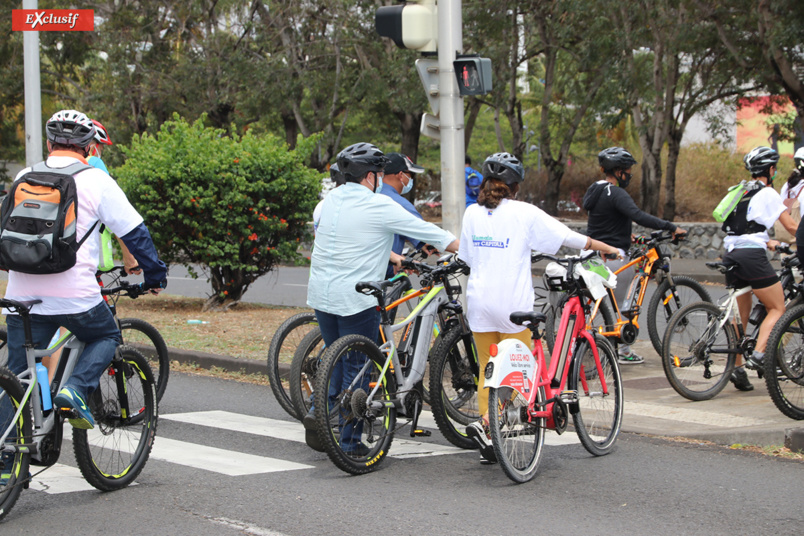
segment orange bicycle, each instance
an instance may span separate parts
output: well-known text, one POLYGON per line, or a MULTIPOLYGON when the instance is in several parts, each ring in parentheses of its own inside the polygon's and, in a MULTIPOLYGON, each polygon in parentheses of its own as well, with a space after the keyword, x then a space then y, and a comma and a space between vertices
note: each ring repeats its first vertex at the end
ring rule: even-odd
MULTIPOLYGON (((626 309, 621 310, 612 289, 607 289, 608 300, 598 299, 587 321, 587 328, 600 333, 614 343, 633 344, 636 340, 640 330, 639 320, 649 282, 655 279, 657 286, 648 304, 647 317, 648 330, 651 342, 658 355, 661 355, 663 337, 668 323, 672 315, 683 306, 700 301, 711 302, 711 296, 701 284, 690 277, 671 274, 670 261, 673 252, 662 242, 672 241, 676 245, 684 236, 674 237, 671 231, 661 231, 651 233, 650 238, 638 236, 628 254, 631 261, 614 272, 618 275, 633 266, 638 270, 631 282, 625 305, 626 309)), ((548 310, 545 328, 548 348, 551 352, 564 304, 568 298, 565 294, 556 305, 548 310)))

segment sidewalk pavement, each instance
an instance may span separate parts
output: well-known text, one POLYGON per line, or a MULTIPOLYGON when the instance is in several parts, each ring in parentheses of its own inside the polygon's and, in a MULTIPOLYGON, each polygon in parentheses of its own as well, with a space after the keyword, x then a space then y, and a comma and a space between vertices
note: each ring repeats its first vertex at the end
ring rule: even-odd
MULTIPOLYGON (((759 380, 754 371, 749 371, 749 377, 755 389, 747 393, 737 391, 730 382, 721 393, 711 400, 698 402, 689 401, 676 393, 666 379, 658 356, 643 329, 637 342, 633 346, 634 350, 646 359, 642 365, 621 365, 625 396, 625 415, 622 430, 627 432, 670 437, 684 437, 693 440, 705 440, 724 445, 739 443, 757 445, 783 445, 788 429, 804 429, 804 423, 789 419, 776 409, 766 391, 764 380, 759 380)), ((233 357, 180 350, 171 348, 171 359, 187 363, 194 363, 204 368, 218 367, 226 370, 265 374, 267 365, 265 360, 238 359, 233 357)), ((673 273, 687 275, 703 282, 724 284, 723 274, 705 267, 705 261, 700 259, 672 259, 673 273)), ((534 268, 534 274, 541 274, 546 263, 541 263, 534 268)), ((285 375, 289 366, 280 371, 285 375)))

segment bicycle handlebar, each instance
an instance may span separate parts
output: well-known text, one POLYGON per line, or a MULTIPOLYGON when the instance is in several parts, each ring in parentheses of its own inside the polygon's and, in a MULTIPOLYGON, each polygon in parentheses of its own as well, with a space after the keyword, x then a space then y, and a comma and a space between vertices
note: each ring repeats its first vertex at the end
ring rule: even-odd
POLYGON ((556 256, 543 253, 532 253, 531 258, 531 262, 534 263, 544 260, 551 260, 563 265, 567 265, 573 262, 584 261, 595 256, 599 256, 599 251, 590 251, 583 255, 569 256, 562 258, 556 257, 556 256))
POLYGON ((150 289, 156 287, 147 287, 145 283, 131 284, 124 280, 121 280, 119 286, 102 288, 100 293, 104 296, 110 296, 119 294, 127 296, 133 299, 147 293, 150 289))

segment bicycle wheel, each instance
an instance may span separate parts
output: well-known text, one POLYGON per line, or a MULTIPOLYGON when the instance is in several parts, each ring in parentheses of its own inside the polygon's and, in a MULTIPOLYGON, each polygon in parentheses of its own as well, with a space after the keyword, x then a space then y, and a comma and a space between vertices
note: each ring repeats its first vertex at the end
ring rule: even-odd
POLYGON ((6 346, 7 342, 7 332, 5 328, 0 328, 0 366, 6 367, 8 363, 8 350, 6 346))
POLYGON ((587 451, 596 456, 606 455, 612 450, 620 432, 623 415, 623 389, 616 351, 604 337, 595 334, 595 343, 597 347, 602 376, 598 370, 592 349, 587 341, 581 341, 573 360, 572 378, 570 388, 577 393, 578 403, 570 406, 575 429, 580 441, 587 451))
MULTIPOLYGON (((559 329, 563 308, 570 297, 564 292, 557 302, 556 306, 548 309, 545 322, 545 336, 543 337, 548 347, 548 359, 552 353, 557 333, 559 329)), ((598 312, 592 320, 590 330, 596 333, 601 326, 607 331, 613 329, 617 322, 615 315, 609 303, 610 298, 606 297, 601 301, 598 312)), ((587 302, 591 302, 591 298, 583 297, 587 302)))
POLYGON ((267 373, 272 392, 280 406, 290 415, 300 421, 305 415, 298 415, 291 399, 289 388, 283 383, 280 367, 284 368, 290 365, 300 342, 310 330, 319 327, 314 312, 303 312, 288 318, 276 331, 270 343, 267 358, 267 373))
POLYGON ((153 373, 156 386, 156 394, 158 403, 162 399, 169 379, 170 369, 170 359, 168 350, 165 340, 155 327, 146 321, 135 318, 122 318, 120 324, 122 339, 122 344, 133 347, 146 357, 153 373))
POLYGON ((5 367, 0 367, 0 436, 4 435, 8 429, 12 428, 5 444, 0 444, 0 452, 2 456, 0 463, 0 474, 5 482, 0 485, 0 521, 6 516, 15 504, 23 488, 28 485, 30 453, 18 450, 17 446, 31 441, 32 434, 31 427, 30 410, 27 400, 20 418, 15 421, 13 418, 24 398, 24 389, 15 375, 5 367))
POLYGON ((316 380, 314 399, 315 413, 320 441, 332 462, 340 469, 351 474, 363 474, 375 470, 387 454, 392 442, 397 413, 392 401, 396 395, 396 382, 390 370, 381 376, 385 356, 371 339, 361 335, 348 335, 339 339, 325 350, 316 380), (367 397, 376 385, 378 389, 373 401, 389 402, 379 408, 368 407, 367 397), (343 378, 344 372, 355 378, 348 384, 344 386, 343 378))
POLYGON ((723 313, 715 304, 704 302, 699 302, 685 306, 673 315, 665 332, 661 356, 665 374, 672 387, 682 396, 694 401, 707 400, 717 395, 729 381, 734 365, 737 346, 737 337, 732 324, 728 322, 720 330, 719 325, 723 313), (713 347, 719 349, 717 353, 712 352, 713 347))
POLYGON ((289 384, 290 395, 297 415, 305 416, 312 405, 315 386, 315 379, 320 366, 321 357, 325 348, 320 330, 316 327, 306 335, 299 345, 291 364, 289 384))
MULTIPOLYGON (((489 397, 489 429, 495 454, 505 474, 514 482, 521 483, 531 480, 536 474, 543 449, 545 432, 543 419, 534 419, 528 423, 528 400, 515 390, 506 388, 490 388, 489 397)), ((540 387, 536 394, 536 407, 543 408, 545 400, 544 388, 540 387)))
POLYGON ((676 290, 671 289, 669 279, 665 278, 658 286, 649 302, 647 320, 649 336, 657 355, 661 355, 663 338, 669 321, 673 314, 683 306, 700 301, 711 302, 711 296, 704 286, 692 278, 685 276, 671 276, 676 290))
POLYGON ((95 428, 91 430, 73 428, 73 445, 77 464, 86 481, 99 490, 108 491, 120 489, 132 483, 140 473, 148 460, 156 433, 157 421, 157 405, 152 372, 145 357, 132 347, 120 346, 115 358, 100 379, 100 385, 89 398, 89 405, 96 423, 95 428))
POLYGON ((477 445, 465 432, 464 427, 480 418, 477 399, 477 389, 478 379, 473 370, 472 363, 477 361, 477 355, 471 334, 464 338, 460 324, 453 324, 443 333, 441 339, 430 355, 430 368, 429 385, 431 410, 437 426, 446 439, 455 446, 466 449, 476 449, 477 445))
POLYGON ((800 305, 787 311, 775 325, 769 337, 765 359, 765 383, 771 398, 776 406, 784 415, 797 420, 804 420, 804 305, 800 305))

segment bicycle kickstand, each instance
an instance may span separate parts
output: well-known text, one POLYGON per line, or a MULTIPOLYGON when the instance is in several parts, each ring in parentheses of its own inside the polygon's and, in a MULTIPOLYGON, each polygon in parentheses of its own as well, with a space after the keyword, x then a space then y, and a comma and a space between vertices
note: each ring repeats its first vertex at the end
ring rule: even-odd
POLYGON ((418 428, 418 419, 420 415, 422 408, 422 403, 421 399, 416 399, 414 409, 414 414, 413 419, 411 424, 410 437, 415 437, 419 436, 424 437, 431 437, 431 431, 418 428))

